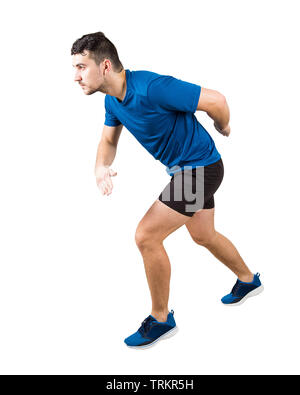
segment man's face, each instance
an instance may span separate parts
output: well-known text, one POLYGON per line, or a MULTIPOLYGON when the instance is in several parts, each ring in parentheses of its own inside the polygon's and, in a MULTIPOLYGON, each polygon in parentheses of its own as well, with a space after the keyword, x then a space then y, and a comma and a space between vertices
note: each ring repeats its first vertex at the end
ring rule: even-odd
POLYGON ((83 91, 86 95, 90 95, 98 91, 106 93, 106 85, 105 78, 101 72, 103 69, 103 64, 97 65, 94 59, 91 58, 87 51, 82 54, 77 54, 73 55, 73 66, 75 69, 75 75, 74 80, 81 86, 83 91))

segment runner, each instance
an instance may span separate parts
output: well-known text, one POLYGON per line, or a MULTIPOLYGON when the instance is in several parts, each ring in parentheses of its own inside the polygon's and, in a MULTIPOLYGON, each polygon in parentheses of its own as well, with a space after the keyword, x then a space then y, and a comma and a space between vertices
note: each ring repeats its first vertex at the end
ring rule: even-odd
POLYGON ((232 243, 214 228, 214 195, 222 182, 224 171, 222 159, 210 135, 193 114, 197 111, 204 111, 214 122, 215 129, 227 138, 230 134, 229 109, 225 97, 219 92, 166 75, 162 75, 148 71, 132 71, 123 67, 114 44, 101 32, 85 35, 74 42, 71 51, 75 72, 75 80, 82 88, 84 94, 90 95, 96 92, 105 93, 105 120, 101 140, 98 147, 95 170, 96 182, 103 195, 110 195, 113 188, 111 177, 118 174, 110 168, 115 158, 118 141, 124 125, 151 155, 166 166, 166 171, 172 178, 138 224, 135 239, 143 259, 152 300, 152 311, 135 333, 125 339, 126 345, 133 348, 146 348, 175 333, 177 329, 174 317, 174 311, 169 311, 168 305, 171 269, 169 259, 163 245, 163 239, 185 224, 193 240, 198 244, 205 247, 238 277, 232 291, 221 299, 223 304, 233 306, 241 304, 250 296, 258 295, 263 289, 258 273, 254 275, 249 269, 232 243))

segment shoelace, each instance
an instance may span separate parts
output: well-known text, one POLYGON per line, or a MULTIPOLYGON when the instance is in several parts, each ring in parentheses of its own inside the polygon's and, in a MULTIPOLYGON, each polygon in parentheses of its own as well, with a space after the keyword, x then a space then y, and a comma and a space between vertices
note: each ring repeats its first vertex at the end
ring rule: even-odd
MULTIPOLYGON (((244 284, 242 283, 238 281, 237 281, 233 288, 231 292, 234 296, 238 296, 236 295, 238 294, 240 287, 244 284)), ((256 273, 256 275, 255 276, 259 278, 260 277, 260 273, 256 273)))
POLYGON ((233 288, 231 292, 233 296, 236 296, 237 295, 241 285, 241 283, 237 281, 233 288))
POLYGON ((145 336, 150 328, 152 323, 155 320, 150 316, 148 316, 142 323, 140 328, 137 330, 144 336, 145 336))

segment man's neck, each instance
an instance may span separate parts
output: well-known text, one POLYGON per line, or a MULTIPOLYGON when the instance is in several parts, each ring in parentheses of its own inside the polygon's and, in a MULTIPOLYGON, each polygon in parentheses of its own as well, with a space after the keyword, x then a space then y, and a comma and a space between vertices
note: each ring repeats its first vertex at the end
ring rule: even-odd
POLYGON ((120 100, 118 101, 123 101, 125 97, 127 88, 126 73, 125 69, 124 69, 119 73, 114 73, 113 81, 112 82, 110 87, 109 88, 107 93, 111 96, 113 96, 120 100))

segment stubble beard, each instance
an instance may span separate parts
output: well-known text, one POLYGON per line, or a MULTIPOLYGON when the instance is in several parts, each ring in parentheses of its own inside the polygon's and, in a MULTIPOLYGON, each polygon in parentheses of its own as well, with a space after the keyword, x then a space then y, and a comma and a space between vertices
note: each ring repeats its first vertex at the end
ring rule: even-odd
POLYGON ((87 95, 91 95, 97 92, 101 92, 102 93, 107 94, 107 88, 105 83, 103 83, 97 88, 93 88, 93 89, 86 87, 87 89, 87 91, 83 92, 87 95))

